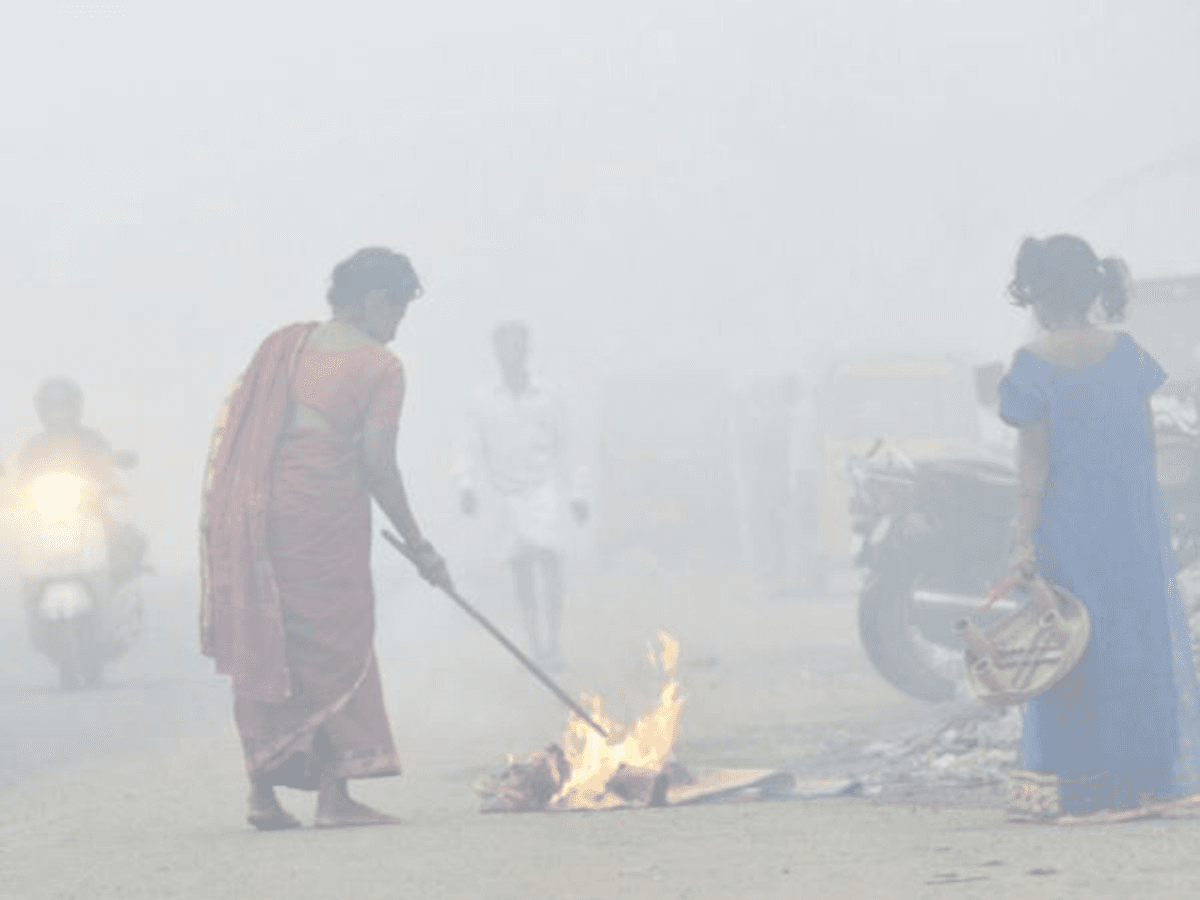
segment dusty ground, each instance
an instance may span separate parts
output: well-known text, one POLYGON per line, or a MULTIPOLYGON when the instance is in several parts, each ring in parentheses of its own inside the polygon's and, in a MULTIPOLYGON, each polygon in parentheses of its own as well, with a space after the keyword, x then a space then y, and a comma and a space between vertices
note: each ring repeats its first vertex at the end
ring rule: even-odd
MULTIPOLYGON (((420 588, 383 583, 379 645, 405 777, 357 786, 357 796, 404 817, 406 824, 382 830, 256 834, 243 824, 243 783, 236 735, 220 711, 212 680, 178 661, 180 690, 146 695, 158 683, 129 661, 100 700, 116 719, 157 704, 195 703, 195 722, 180 726, 178 712, 163 711, 162 725, 127 746, 81 746, 69 765, 45 766, 0 788, 0 896, 8 898, 559 898, 657 898, 1192 897, 1200 895, 1199 820, 1152 821, 1101 830, 1007 824, 987 793, 941 797, 928 791, 905 802, 866 798, 745 804, 603 813, 480 816, 470 782, 509 751, 520 752, 557 738, 564 718, 548 695, 451 608, 420 588)), ((658 685, 642 654, 658 626, 670 630, 683 643, 682 681, 690 693, 679 757, 690 766, 786 766, 800 773, 852 774, 864 764, 855 747, 908 730, 932 727, 945 712, 906 700, 873 675, 856 646, 851 598, 765 603, 749 599, 744 589, 709 578, 596 583, 573 598, 569 626, 569 690, 600 690, 618 711, 647 709, 658 685)), ((20 735, 37 672, 3 693, 6 736, 20 735)), ((160 630, 178 636, 192 617, 192 598, 184 591, 157 601, 160 630)), ((463 585, 505 628, 513 625, 500 585, 480 576, 463 585)), ((42 716, 76 716, 87 698, 41 690, 42 716)), ((284 803, 307 820, 311 797, 284 791, 284 803)), ((24 753, 37 758, 51 731, 41 727, 24 753)))

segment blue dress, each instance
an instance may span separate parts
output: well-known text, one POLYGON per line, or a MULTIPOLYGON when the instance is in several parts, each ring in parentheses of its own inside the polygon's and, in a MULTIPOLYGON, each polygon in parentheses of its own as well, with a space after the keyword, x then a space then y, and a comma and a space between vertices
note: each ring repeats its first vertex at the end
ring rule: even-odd
POLYGON ((1035 540, 1042 575, 1076 594, 1092 614, 1092 637, 1082 661, 1055 687, 1026 705, 1021 760, 1025 768, 1059 774, 1065 811, 1075 813, 1138 805, 1139 798, 1166 798, 1200 791, 1200 709, 1188 622, 1175 585, 1176 566, 1167 517, 1157 481, 1153 437, 1145 402, 1167 377, 1156 361, 1127 334, 1119 332, 1114 347, 1101 362, 1079 369, 1058 366, 1026 350, 1019 351, 1000 388, 1001 416, 1012 426, 1048 426, 1051 462, 1035 540))

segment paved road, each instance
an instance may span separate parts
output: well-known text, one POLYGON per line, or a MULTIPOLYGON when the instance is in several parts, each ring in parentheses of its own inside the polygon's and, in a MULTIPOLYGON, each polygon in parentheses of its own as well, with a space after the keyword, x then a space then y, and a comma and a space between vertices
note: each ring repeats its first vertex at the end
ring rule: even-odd
MULTIPOLYGON (((543 689, 526 677, 458 610, 406 582, 380 591, 380 650, 406 777, 355 783, 355 795, 404 819, 402 828, 297 831, 267 835, 254 832, 243 821, 245 784, 236 739, 227 727, 182 732, 205 715, 228 715, 225 687, 195 658, 191 598, 182 601, 164 585, 144 645, 113 673, 113 687, 91 698, 49 692, 53 671, 2 656, 4 736, 14 724, 43 745, 78 742, 30 763, 24 754, 5 751, 20 763, 23 788, 0 795, 0 895, 31 899, 169 897, 209 900, 288 897, 556 898, 884 898, 896 900, 1191 898, 1200 896, 1200 866, 1195 855, 1200 819, 1188 817, 1105 828, 1064 828, 1007 823, 999 808, 849 798, 802 803, 749 803, 572 815, 482 816, 471 785, 481 769, 554 738, 565 716, 543 689), (78 777, 30 779, 31 771, 156 740, 169 740, 146 766, 141 759, 88 765, 78 777), (92 723, 107 714, 121 727, 94 736, 92 723)), ((674 630, 685 648, 682 677, 688 698, 680 760, 689 766, 770 767, 820 751, 821 742, 889 725, 907 729, 925 708, 902 697, 869 672, 855 645, 852 605, 756 603, 699 581, 584 593, 570 609, 566 682, 642 708, 657 682, 641 657, 643 641, 657 623, 674 630)), ((477 583, 463 588, 509 626, 513 615, 500 586, 477 583)), ((282 800, 306 823, 312 819, 313 797, 285 790, 282 800)), ((0 653, 15 646, 6 634, 0 653)))
MULTIPOLYGON (((0 566, 0 700, 0 792, 44 775, 147 751, 170 750, 180 739, 231 719, 232 703, 227 679, 213 674, 211 662, 199 655, 197 631, 198 580, 194 578, 149 576, 145 581, 144 629, 135 646, 106 670, 106 684, 102 689, 66 692, 59 688, 56 668, 30 645, 14 578, 0 566)), ((479 641, 478 630, 454 606, 426 590, 414 597, 411 592, 415 580, 404 568, 393 566, 380 572, 377 581, 381 666, 389 691, 435 654, 430 643, 469 633, 479 641)), ((512 629, 514 616, 500 615, 498 621, 512 629)), ((503 651, 489 646, 485 649, 496 655, 503 651)))
MULTIPOLYGON (((195 579, 152 577, 146 580, 145 625, 138 643, 106 672, 106 686, 100 690, 65 692, 58 687, 56 669, 30 647, 14 585, 0 573, 0 597, 8 598, 0 612, 0 791, 25 784, 39 776, 145 752, 170 751, 180 739, 230 721, 232 704, 227 680, 212 674, 210 662, 199 655, 196 630, 198 587, 195 579)), ((403 566, 378 565, 378 649, 385 690, 399 731, 407 735, 426 728, 435 736, 467 719, 496 732, 493 753, 500 754, 523 730, 514 722, 530 715, 537 719, 536 735, 557 736, 564 714, 557 702, 457 608, 419 583, 403 566)), ((697 718, 709 704, 708 694, 722 689, 712 667, 728 639, 719 623, 700 628, 711 616, 675 616, 640 598, 623 612, 594 603, 586 593, 571 604, 566 637, 573 664, 560 678, 569 693, 597 690, 632 715, 646 711, 657 685, 647 669, 641 644, 613 642, 611 629, 651 637, 662 624, 684 641, 687 676, 697 718), (620 684, 625 676, 646 688, 623 699, 620 684)), ((784 670, 802 679, 861 674, 857 651, 839 630, 834 647, 793 643, 783 657, 727 658, 764 695, 775 691, 784 670)), ((505 582, 485 572, 464 574, 464 590, 501 629, 517 638, 521 630, 505 582)))
POLYGON ((197 585, 188 579, 153 577, 146 579, 145 629, 137 644, 108 670, 106 687, 98 690, 64 692, 58 688, 56 669, 30 646, 15 589, 6 582, 0 595, 8 599, 0 613, 0 763, 0 790, 22 784, 40 775, 169 743, 186 733, 201 729, 230 714, 229 692, 224 680, 211 675, 211 667, 197 652, 196 625, 197 585))

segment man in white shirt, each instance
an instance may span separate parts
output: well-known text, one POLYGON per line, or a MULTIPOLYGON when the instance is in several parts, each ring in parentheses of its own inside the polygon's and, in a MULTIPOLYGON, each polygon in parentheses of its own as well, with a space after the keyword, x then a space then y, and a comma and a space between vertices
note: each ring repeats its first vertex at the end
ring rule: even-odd
POLYGON ((528 329, 522 322, 505 322, 494 328, 493 341, 502 381, 487 387, 478 393, 461 468, 461 509, 470 517, 478 511, 480 483, 486 484, 500 501, 504 520, 503 553, 512 569, 516 594, 532 654, 550 668, 559 669, 563 663, 560 639, 563 591, 561 552, 565 506, 580 524, 588 519, 589 508, 576 470, 571 466, 565 410, 557 396, 531 378, 527 368, 529 341, 528 329), (546 611, 546 642, 540 640, 537 600, 539 580, 546 611))

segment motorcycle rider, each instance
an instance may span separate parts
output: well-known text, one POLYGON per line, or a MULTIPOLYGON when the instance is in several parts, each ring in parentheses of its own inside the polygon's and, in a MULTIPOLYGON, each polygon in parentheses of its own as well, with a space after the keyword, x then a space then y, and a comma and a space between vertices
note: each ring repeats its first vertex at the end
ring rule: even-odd
POLYGON ((82 391, 74 381, 63 377, 51 377, 42 382, 35 395, 35 406, 44 430, 26 443, 19 456, 19 471, 25 480, 55 469, 64 468, 85 474, 101 486, 110 487, 114 479, 117 457, 108 441, 95 430, 82 425, 82 391))
POLYGON ((117 453, 99 432, 82 424, 83 393, 77 383, 65 377, 52 377, 42 381, 35 394, 35 407, 44 430, 26 442, 18 458, 18 474, 22 481, 28 482, 48 472, 66 470, 85 476, 99 488, 105 501, 99 505, 109 544, 110 563, 114 580, 119 583, 141 571, 146 539, 130 523, 115 521, 108 507, 108 501, 121 492, 116 476, 116 468, 130 468, 136 464, 136 455, 127 452, 117 453))

